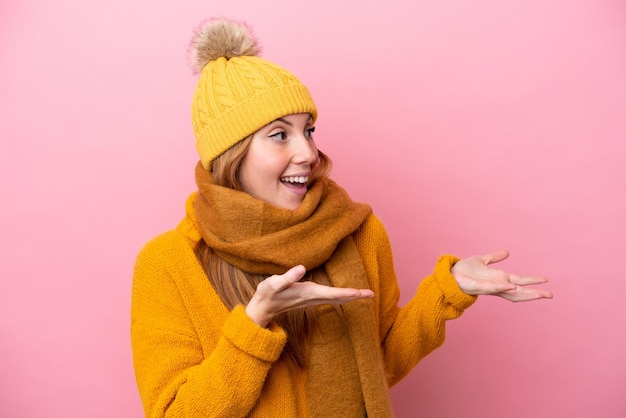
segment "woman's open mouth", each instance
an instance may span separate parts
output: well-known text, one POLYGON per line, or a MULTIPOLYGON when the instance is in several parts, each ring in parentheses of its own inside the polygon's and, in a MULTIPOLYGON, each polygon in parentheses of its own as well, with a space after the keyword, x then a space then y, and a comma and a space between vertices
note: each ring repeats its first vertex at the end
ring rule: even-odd
POLYGON ((289 187, 293 187, 298 188, 306 187, 309 177, 307 176, 288 176, 284 177, 281 177, 280 180, 282 183, 289 187))

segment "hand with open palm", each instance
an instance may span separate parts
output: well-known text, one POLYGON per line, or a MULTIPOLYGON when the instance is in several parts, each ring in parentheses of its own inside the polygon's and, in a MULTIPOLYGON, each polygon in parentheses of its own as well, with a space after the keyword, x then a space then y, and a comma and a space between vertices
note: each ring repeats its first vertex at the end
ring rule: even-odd
POLYGON ((513 302, 522 302, 545 298, 553 298, 552 292, 546 290, 531 288, 526 286, 546 283, 549 279, 538 276, 523 276, 490 267, 490 265, 508 259, 509 253, 505 250, 500 250, 488 254, 470 257, 460 260, 453 266, 451 271, 462 291, 470 295, 491 295, 498 296, 513 302))

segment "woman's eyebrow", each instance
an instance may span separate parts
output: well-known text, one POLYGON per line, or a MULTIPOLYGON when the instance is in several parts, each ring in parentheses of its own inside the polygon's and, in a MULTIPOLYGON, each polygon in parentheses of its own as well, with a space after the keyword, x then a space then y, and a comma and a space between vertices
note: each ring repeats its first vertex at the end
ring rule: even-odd
MULTIPOLYGON (((292 126, 294 125, 285 119, 281 117, 282 118, 278 118, 272 122, 281 122, 286 124, 290 126, 292 126)), ((307 123, 311 122, 312 121, 312 117, 309 117, 307 121, 307 123)))
POLYGON ((274 121, 275 122, 279 121, 284 123, 290 126, 294 126, 290 122, 283 118, 279 118, 274 121))

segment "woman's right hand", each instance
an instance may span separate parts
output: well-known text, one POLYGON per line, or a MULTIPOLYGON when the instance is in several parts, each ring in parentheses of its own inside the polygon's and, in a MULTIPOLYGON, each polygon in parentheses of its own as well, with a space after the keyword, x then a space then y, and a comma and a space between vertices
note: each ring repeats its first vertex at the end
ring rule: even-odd
POLYGON ((359 299, 374 297, 373 291, 369 289, 337 288, 318 284, 310 281, 300 282, 306 271, 303 265, 293 267, 283 274, 270 276, 258 285, 255 293, 246 307, 246 313, 255 323, 264 328, 280 313, 293 309, 322 304, 342 304, 359 299))

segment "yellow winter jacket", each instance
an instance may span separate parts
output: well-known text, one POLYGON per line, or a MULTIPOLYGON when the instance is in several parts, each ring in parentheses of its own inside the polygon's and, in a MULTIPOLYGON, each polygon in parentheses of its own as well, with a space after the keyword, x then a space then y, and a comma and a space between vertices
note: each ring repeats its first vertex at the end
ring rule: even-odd
POLYGON ((156 237, 143 248, 137 258, 132 289, 131 334, 136 378, 146 417, 354 417, 358 416, 383 417, 393 416, 387 388, 399 381, 426 355, 444 342, 446 320, 457 318, 476 299, 461 292, 450 272, 451 265, 459 259, 446 255, 439 259, 432 274, 422 281, 414 298, 403 308, 398 307, 399 290, 393 266, 391 248, 383 224, 371 214, 353 235, 375 298, 344 305, 345 318, 339 320, 335 310, 326 308, 331 314, 321 316, 322 323, 313 342, 327 360, 315 364, 316 376, 308 376, 306 370, 296 370, 280 357, 286 338, 284 331, 273 324, 266 330, 258 326, 248 318, 242 305, 229 312, 212 288, 192 249, 200 238, 191 197, 187 204, 187 217, 173 230, 156 237), (347 334, 349 326, 341 321, 363 321, 359 334, 347 334), (372 359, 367 350, 372 344, 379 355, 372 359), (367 313, 350 315, 350 311, 367 313))

